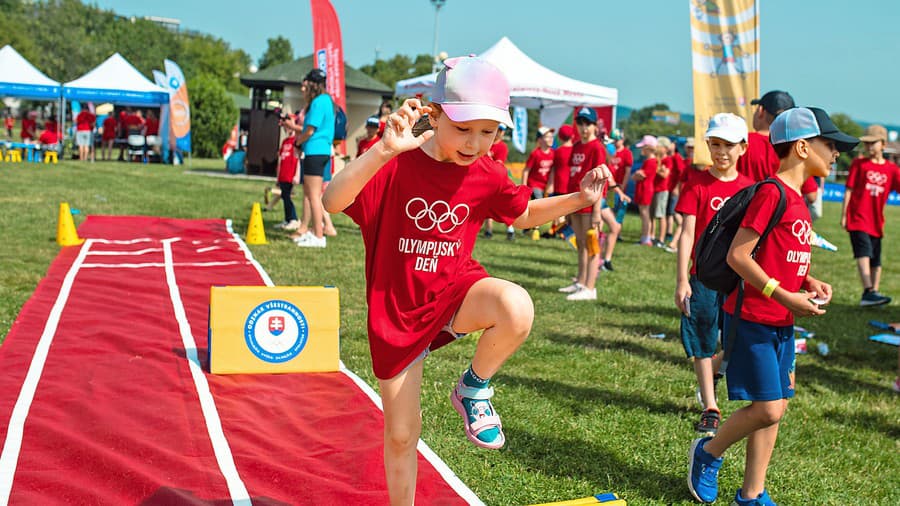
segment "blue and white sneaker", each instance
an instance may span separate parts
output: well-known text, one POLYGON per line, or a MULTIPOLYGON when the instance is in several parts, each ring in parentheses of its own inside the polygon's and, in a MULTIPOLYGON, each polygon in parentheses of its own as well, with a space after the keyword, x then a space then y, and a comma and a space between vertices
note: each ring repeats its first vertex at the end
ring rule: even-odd
POLYGON ((723 462, 723 458, 715 458, 702 448, 711 437, 694 439, 689 454, 689 462, 688 487, 693 497, 697 500, 704 503, 712 503, 717 499, 718 491, 717 474, 723 462))
POLYGON ((765 488, 759 496, 753 499, 744 499, 741 494, 741 489, 738 489, 735 496, 732 506, 778 506, 769 496, 765 488))

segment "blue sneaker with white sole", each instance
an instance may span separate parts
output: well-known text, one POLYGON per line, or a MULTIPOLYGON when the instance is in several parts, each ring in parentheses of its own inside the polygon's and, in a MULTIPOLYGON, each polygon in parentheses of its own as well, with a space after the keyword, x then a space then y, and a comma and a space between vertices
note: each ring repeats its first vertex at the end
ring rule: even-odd
POLYGON ((735 496, 732 506, 778 506, 769 496, 765 488, 759 496, 753 499, 744 499, 741 494, 741 489, 738 489, 735 496))
POLYGON ((713 457, 702 448, 711 437, 694 439, 689 454, 689 462, 688 487, 693 497, 702 503, 712 503, 718 498, 718 487, 717 476, 724 459, 713 457))

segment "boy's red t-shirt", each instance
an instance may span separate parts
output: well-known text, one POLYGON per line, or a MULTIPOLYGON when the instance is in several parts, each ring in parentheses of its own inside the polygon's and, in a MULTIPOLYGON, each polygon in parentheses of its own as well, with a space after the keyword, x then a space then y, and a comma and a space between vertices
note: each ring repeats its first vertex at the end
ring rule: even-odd
POLYGON ((24 140, 32 140, 35 133, 36 125, 36 120, 27 118, 22 118, 21 139, 24 140))
POLYGON ((76 131, 89 131, 93 130, 96 120, 96 116, 88 110, 82 110, 76 117, 76 131))
POLYGON ((708 172, 702 172, 690 177, 691 181, 683 186, 675 211, 685 215, 692 215, 696 217, 694 233, 692 244, 690 275, 696 274, 696 268, 694 264, 695 250, 697 242, 716 213, 736 192, 754 183, 750 179, 739 173, 733 181, 722 181, 708 172))
POLYGON ((380 136, 376 135, 371 139, 367 139, 364 137, 359 140, 357 146, 357 158, 373 147, 380 139, 380 136))
POLYGON ((535 148, 530 154, 525 166, 529 171, 527 183, 528 187, 544 190, 546 187, 549 179, 549 175, 554 163, 555 154, 553 148, 549 149, 545 152, 539 148, 535 148))
POLYGON ((279 167, 277 181, 287 183, 292 182, 296 174, 298 166, 298 159, 294 145, 297 136, 292 135, 283 140, 279 152, 279 167))
POLYGON ((159 119, 152 117, 148 117, 145 121, 146 130, 145 134, 149 136, 152 135, 158 135, 159 131, 159 119))
POLYGON ((884 208, 891 190, 900 192, 900 167, 886 160, 883 164, 878 164, 867 158, 855 158, 851 165, 846 185, 846 191, 850 192, 850 199, 846 208, 847 220, 847 230, 864 232, 875 237, 883 237, 884 227, 884 208))
POLYGON ((114 116, 111 114, 104 119, 102 126, 103 130, 102 137, 103 140, 108 140, 115 139, 117 132, 117 122, 114 116))
POLYGON ((635 180, 635 191, 633 203, 638 206, 651 204, 654 192, 654 182, 658 165, 658 160, 654 157, 647 157, 644 161, 639 170, 647 177, 640 181, 635 180))
POLYGON ((668 191, 669 185, 669 181, 674 172, 674 161, 671 156, 662 157, 661 164, 669 169, 666 177, 663 177, 654 172, 653 177, 653 192, 656 193, 668 191))
POLYGON ((748 136, 748 144, 746 152, 738 159, 737 166, 738 171, 748 177, 755 182, 763 180, 776 174, 780 165, 780 161, 769 140, 768 136, 755 132, 750 132, 748 136))
POLYGON ((368 307, 368 333, 374 373, 380 379, 393 378, 428 348, 434 349, 448 342, 438 335, 460 306, 471 285, 489 275, 472 256, 472 251, 483 222, 487 217, 509 224, 526 211, 531 193, 529 187, 514 185, 505 167, 485 156, 468 166, 436 161, 419 148, 399 155, 383 166, 364 187, 354 201, 344 212, 359 225, 366 250, 366 288, 368 307))
POLYGON ((490 148, 490 157, 494 160, 505 164, 508 158, 508 147, 504 141, 500 141, 492 144, 490 148))
MULTIPOLYGON (((790 292, 799 291, 809 272, 811 253, 809 241, 812 228, 810 215, 804 198, 780 180, 785 191, 787 204, 784 214, 757 251, 755 260, 767 275, 780 281, 780 287, 790 292)), ((772 326, 785 326, 793 324, 794 318, 791 312, 773 299, 766 297, 753 286, 745 283, 745 293, 740 317, 745 320, 772 326)), ((765 230, 779 200, 778 188, 768 184, 761 187, 754 196, 747 209, 741 227, 752 229, 761 235, 765 230)), ((733 314, 737 295, 736 289, 727 299, 724 305, 726 311, 733 314)))
POLYGON ((622 185, 625 183, 626 170, 633 165, 633 156, 630 150, 624 147, 616 151, 612 156, 607 159, 607 164, 610 169, 617 184, 622 185))
MULTIPOLYGON (((579 141, 574 144, 569 160, 570 170, 567 192, 571 193, 580 191, 580 184, 585 175, 600 164, 604 164, 606 160, 606 151, 599 139, 596 138, 586 143, 579 141)), ((594 206, 588 206, 577 211, 577 213, 591 213, 594 206)))
POLYGON ((568 184, 570 176, 570 170, 569 163, 571 156, 573 146, 569 145, 561 145, 556 148, 554 152, 553 171, 553 178, 554 192, 557 194, 565 194, 568 190, 568 184))
POLYGON ((673 162, 668 180, 668 191, 671 192, 675 189, 682 180, 682 175, 685 171, 687 166, 686 166, 684 158, 676 151, 671 157, 673 162))
POLYGON ((52 145, 58 143, 58 138, 54 130, 47 130, 45 129, 39 136, 38 142, 45 145, 52 145))

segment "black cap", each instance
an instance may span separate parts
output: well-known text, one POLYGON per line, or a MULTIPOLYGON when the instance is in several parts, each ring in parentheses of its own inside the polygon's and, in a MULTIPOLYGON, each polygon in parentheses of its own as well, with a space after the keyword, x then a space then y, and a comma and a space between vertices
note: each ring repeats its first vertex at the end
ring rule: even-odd
POLYGON ((317 68, 313 68, 315 69, 310 70, 302 80, 322 84, 326 82, 326 76, 325 72, 317 68))
POLYGON ((785 110, 795 107, 795 103, 794 100, 790 94, 786 92, 778 90, 774 90, 764 94, 761 98, 751 100, 751 105, 760 105, 768 112, 774 116, 776 116, 785 110))
POLYGON ((836 149, 841 152, 848 152, 853 150, 859 143, 859 139, 843 132, 838 129, 829 116, 823 109, 815 107, 808 107, 814 114, 817 122, 821 131, 820 137, 834 141, 836 149))

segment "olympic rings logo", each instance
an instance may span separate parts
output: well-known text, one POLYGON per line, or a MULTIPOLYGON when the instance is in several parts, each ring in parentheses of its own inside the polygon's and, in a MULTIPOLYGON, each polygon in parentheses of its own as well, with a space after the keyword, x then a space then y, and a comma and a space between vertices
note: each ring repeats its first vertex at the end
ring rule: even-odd
POLYGON ((408 201, 405 209, 407 217, 411 219, 420 231, 426 232, 435 228, 440 232, 445 234, 451 232, 466 221, 470 212, 469 208, 465 203, 461 203, 451 208, 447 202, 439 200, 430 205, 424 198, 417 197, 408 201))
POLYGON ((809 244, 812 231, 812 227, 810 222, 803 220, 795 220, 792 225, 792 233, 798 240, 800 244, 805 245, 809 244))
POLYGON ((877 185, 882 186, 887 182, 887 175, 883 173, 874 171, 867 171, 866 177, 869 183, 877 185))
POLYGON ((713 211, 719 211, 724 204, 731 198, 729 197, 720 197, 716 196, 718 197, 713 197, 710 201, 710 206, 713 211))

